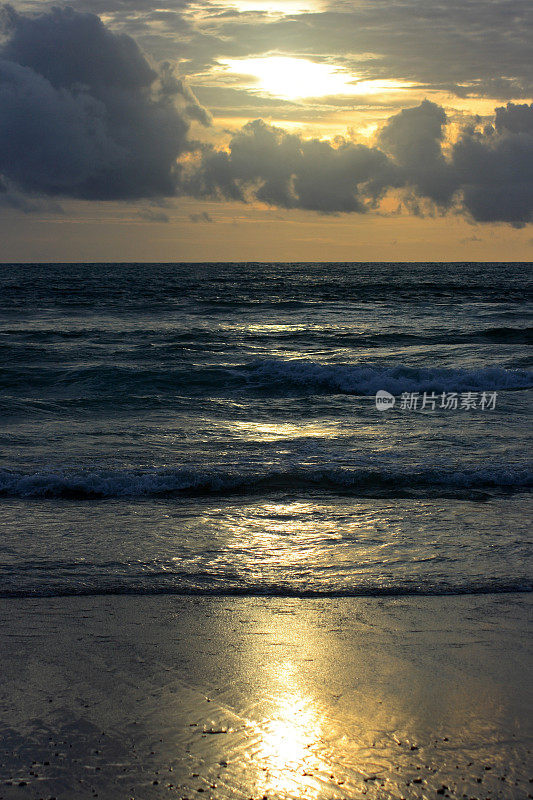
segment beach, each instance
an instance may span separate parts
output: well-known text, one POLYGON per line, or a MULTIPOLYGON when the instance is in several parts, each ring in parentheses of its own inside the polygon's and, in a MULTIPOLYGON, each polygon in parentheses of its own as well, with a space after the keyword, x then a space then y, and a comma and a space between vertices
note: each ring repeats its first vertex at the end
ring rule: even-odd
POLYGON ((0 600, 2 634, 0 798, 12 798, 137 798, 272 798, 322 800, 349 798, 526 798, 533 795, 531 701, 531 594, 509 594, 450 597, 336 598, 113 596, 7 599, 0 600))

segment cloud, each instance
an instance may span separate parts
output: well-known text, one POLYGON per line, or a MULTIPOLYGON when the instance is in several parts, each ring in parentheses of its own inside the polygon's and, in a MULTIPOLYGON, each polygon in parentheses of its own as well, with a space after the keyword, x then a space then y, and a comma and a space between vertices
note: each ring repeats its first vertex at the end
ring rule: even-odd
POLYGON ((232 137, 227 151, 205 148, 200 164, 181 182, 181 192, 199 197, 263 202, 276 207, 310 210, 322 213, 363 213, 374 207, 387 190, 402 188, 410 212, 420 215, 428 212, 427 200, 432 203, 430 210, 461 212, 477 222, 505 222, 519 227, 533 219, 533 106, 509 104, 496 110, 494 125, 464 128, 455 144, 446 144, 447 115, 442 107, 425 100, 417 107, 403 110, 389 119, 378 136, 378 147, 370 147, 339 137, 332 141, 308 139, 258 120, 247 124, 232 137))
MULTIPOLYGON (((124 12, 130 14, 145 11, 155 11, 161 8, 162 5, 161 0, 79 0, 75 1, 76 6, 85 10, 93 10, 99 14, 108 13, 124 12)), ((184 8, 191 3, 191 0, 172 0, 172 8, 184 8)))
POLYGON ((427 197, 441 205, 449 205, 457 186, 453 170, 445 159, 442 149, 447 121, 447 116, 443 108, 425 99, 418 107, 403 110, 389 119, 380 133, 379 141, 384 150, 393 156, 403 175, 404 181, 414 188, 417 194, 427 197))
POLYGON ((511 103, 495 110, 494 125, 486 125, 480 129, 466 125, 447 156, 444 151, 445 127, 447 120, 444 109, 425 100, 419 107, 402 111, 390 119, 381 132, 379 140, 384 149, 392 155, 403 171, 405 183, 414 189, 416 196, 429 198, 439 206, 446 208, 452 205, 478 222, 505 222, 520 227, 533 219, 533 105, 511 103))
POLYGON ((529 105, 525 104, 517 105, 509 103, 505 108, 500 108, 496 109, 495 120, 495 128, 500 133, 509 132, 515 134, 524 134, 533 135, 533 104, 529 105))
POLYGON ((305 139, 259 120, 244 126, 231 140, 228 152, 206 150, 199 168, 182 183, 182 190, 199 197, 208 196, 236 200, 251 198, 279 207, 311 210, 324 213, 363 212, 368 208, 368 198, 376 199, 387 186, 395 184, 395 167, 385 154, 379 150, 338 138, 334 143, 312 139, 305 139))
POLYGON ((485 126, 482 131, 467 128, 454 146, 452 152, 452 164, 461 188, 464 207, 474 220, 481 222, 506 222, 520 227, 533 220, 533 105, 519 105, 509 104, 504 108, 497 108, 494 126, 485 126))
POLYGON ((3 6, 0 20, 4 34, 0 49, 0 175, 25 192, 90 199, 127 199, 174 195, 177 178, 176 159, 189 148, 188 134, 191 118, 209 125, 209 118, 192 93, 174 74, 169 63, 156 72, 130 36, 113 34, 96 15, 57 8, 38 15, 19 14, 11 6, 3 6))
POLYGON ((208 213, 204 211, 204 212, 190 214, 189 217, 190 221, 194 223, 212 223, 213 221, 212 217, 208 213))
POLYGON ((138 216, 142 219, 149 222, 163 223, 167 223, 170 221, 168 215, 162 211, 150 208, 143 208, 138 212, 138 216))

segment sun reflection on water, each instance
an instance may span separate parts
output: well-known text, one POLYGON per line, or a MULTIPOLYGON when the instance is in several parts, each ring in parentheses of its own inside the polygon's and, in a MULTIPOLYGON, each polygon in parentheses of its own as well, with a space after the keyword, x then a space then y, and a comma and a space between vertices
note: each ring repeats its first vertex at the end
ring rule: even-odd
POLYGON ((287 438, 293 439, 311 437, 320 437, 329 439, 339 435, 341 425, 336 421, 286 423, 282 422, 270 423, 253 422, 236 420, 227 425, 233 429, 242 437, 262 441, 275 441, 287 438))

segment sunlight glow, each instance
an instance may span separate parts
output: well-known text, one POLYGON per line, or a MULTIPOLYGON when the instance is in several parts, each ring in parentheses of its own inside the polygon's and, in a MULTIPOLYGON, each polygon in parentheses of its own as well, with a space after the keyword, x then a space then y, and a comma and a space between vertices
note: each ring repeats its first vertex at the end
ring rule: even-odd
POLYGON ((227 59, 219 61, 226 69, 235 74, 253 77, 257 83, 249 88, 257 88, 272 95, 289 99, 343 95, 372 95, 399 91, 413 86, 415 84, 388 80, 366 80, 358 81, 355 76, 343 69, 327 63, 321 63, 302 58, 279 56, 270 56, 261 58, 239 59, 227 59))

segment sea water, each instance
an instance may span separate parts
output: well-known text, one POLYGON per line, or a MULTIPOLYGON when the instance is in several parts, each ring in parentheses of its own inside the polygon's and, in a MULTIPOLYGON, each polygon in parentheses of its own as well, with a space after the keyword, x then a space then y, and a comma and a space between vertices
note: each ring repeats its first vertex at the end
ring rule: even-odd
POLYGON ((531 521, 530 403, 533 385, 530 264, 246 264, 119 264, 4 265, 0 266, 0 596, 44 596, 110 593, 317 596, 531 592, 531 521), (378 391, 386 398, 385 408, 375 405, 378 391))

